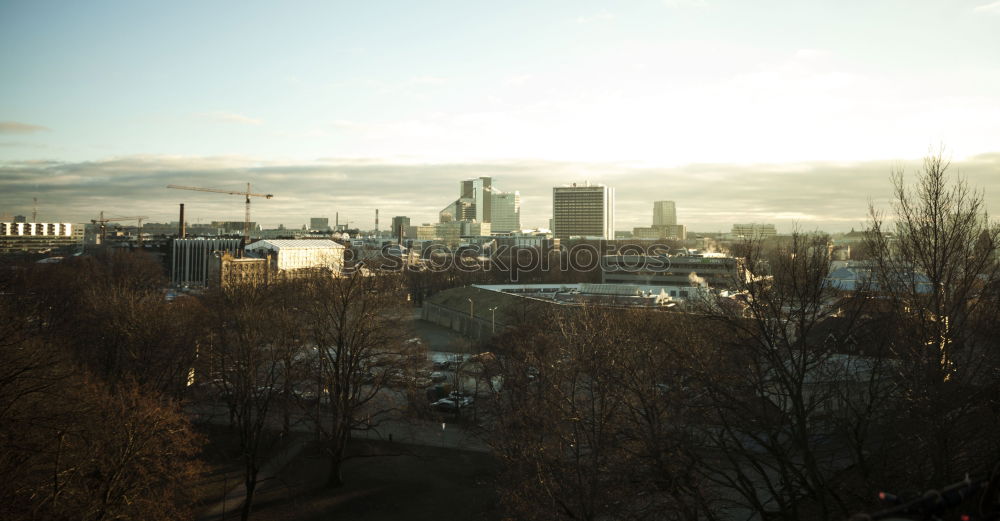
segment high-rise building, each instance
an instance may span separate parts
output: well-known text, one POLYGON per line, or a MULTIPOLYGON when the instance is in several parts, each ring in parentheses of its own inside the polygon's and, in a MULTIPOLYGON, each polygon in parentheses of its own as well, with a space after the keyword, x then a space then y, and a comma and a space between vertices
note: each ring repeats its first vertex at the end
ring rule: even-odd
POLYGON ((676 206, 674 201, 654 201, 653 218, 653 226, 673 226, 677 224, 676 211, 676 206))
POLYGON ((491 177, 481 177, 472 180, 475 211, 475 220, 482 222, 491 222, 492 214, 492 181, 491 177))
POLYGON ((310 219, 310 229, 320 231, 330 231, 329 223, 329 219, 325 217, 314 217, 310 219))
POLYGON ((439 212, 439 223, 454 221, 474 220, 476 214, 473 199, 467 198, 460 198, 451 203, 439 212))
POLYGON ((603 185, 592 185, 588 182, 584 185, 573 184, 573 186, 553 187, 553 211, 552 230, 555 237, 565 239, 576 236, 585 237, 598 237, 610 240, 614 238, 614 189, 603 185))
POLYGON ((509 232, 521 230, 520 217, 520 195, 518 191, 510 192, 505 192, 493 191, 491 195, 491 202, 492 206, 491 215, 492 232, 509 232))
POLYGON ((474 199, 474 180, 472 179, 460 181, 460 198, 474 199))
POLYGON ((410 218, 406 216, 396 216, 392 218, 392 235, 396 237, 407 237, 409 236, 408 232, 410 227, 410 218))

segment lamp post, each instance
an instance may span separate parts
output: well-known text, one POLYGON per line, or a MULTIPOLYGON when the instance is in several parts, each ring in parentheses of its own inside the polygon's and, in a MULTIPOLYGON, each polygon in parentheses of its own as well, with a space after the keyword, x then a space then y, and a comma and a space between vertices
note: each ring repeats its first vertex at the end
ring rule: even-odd
POLYGON ((497 306, 493 306, 495 307, 490 308, 491 314, 491 332, 495 334, 495 312, 497 308, 497 306))
POLYGON ((467 298, 468 301, 470 305, 470 319, 474 318, 474 306, 473 301, 470 296, 470 298, 467 298))

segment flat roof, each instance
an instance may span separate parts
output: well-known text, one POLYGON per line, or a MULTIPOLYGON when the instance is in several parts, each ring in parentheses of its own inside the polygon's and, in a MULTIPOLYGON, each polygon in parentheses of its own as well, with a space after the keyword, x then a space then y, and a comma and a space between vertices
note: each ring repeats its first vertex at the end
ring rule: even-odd
POLYGON ((334 241, 323 239, 305 239, 301 240, 287 239, 264 239, 245 246, 247 250, 260 249, 269 246, 278 249, 340 249, 345 247, 334 241))

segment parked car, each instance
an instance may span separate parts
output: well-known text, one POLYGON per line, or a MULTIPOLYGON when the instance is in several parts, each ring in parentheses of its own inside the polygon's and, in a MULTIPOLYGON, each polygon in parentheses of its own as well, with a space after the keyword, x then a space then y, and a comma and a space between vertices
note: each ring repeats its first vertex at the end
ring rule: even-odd
POLYGON ((471 398, 458 398, 449 396, 449 397, 440 399, 431 404, 431 408, 439 411, 450 412, 457 412, 459 409, 470 406, 472 402, 471 398))

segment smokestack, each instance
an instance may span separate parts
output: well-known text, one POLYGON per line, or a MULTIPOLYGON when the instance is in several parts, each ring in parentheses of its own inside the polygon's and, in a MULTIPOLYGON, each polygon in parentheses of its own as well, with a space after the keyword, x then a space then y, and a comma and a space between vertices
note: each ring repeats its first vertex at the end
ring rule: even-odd
POLYGON ((378 233, 379 225, 378 221, 379 213, 379 209, 375 209, 375 236, 378 237, 378 233))
POLYGON ((335 230, 339 229, 339 212, 336 212, 335 215, 335 230))
POLYGON ((184 203, 179 203, 179 238, 186 238, 186 228, 184 210, 184 203))

